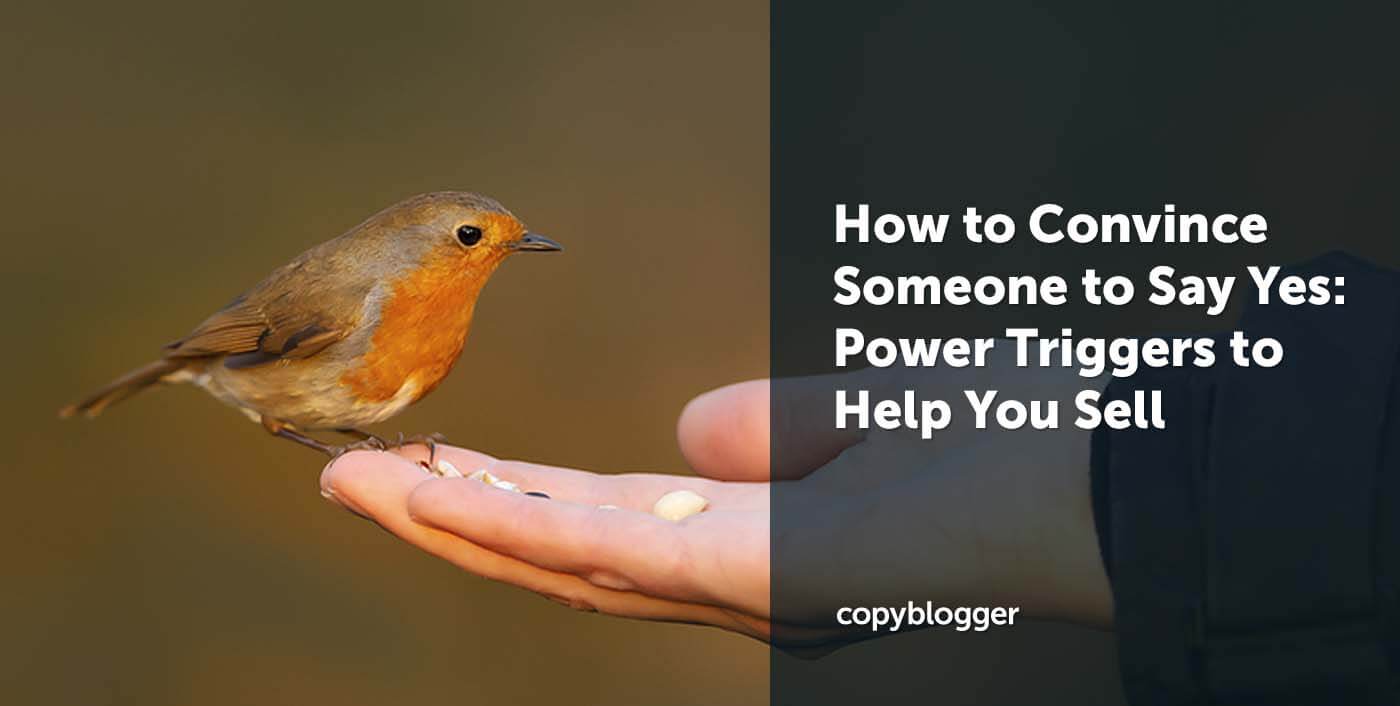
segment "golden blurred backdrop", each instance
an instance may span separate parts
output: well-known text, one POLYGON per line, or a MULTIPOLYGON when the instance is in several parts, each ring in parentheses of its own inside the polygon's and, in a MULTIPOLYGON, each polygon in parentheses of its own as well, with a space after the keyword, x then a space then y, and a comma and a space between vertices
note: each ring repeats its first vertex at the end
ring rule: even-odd
POLYGON ((57 420, 56 408, 153 355, 267 271, 403 196, 432 189, 468 189, 496 196, 532 227, 566 244, 567 253, 510 260, 487 288, 464 356, 443 387, 380 431, 441 431, 458 443, 500 455, 606 471, 686 471, 673 441, 675 417, 689 397, 712 387, 764 374, 767 367, 768 19, 766 2, 287 3, 235 0, 221 3, 7 3, 0 15, 4 219, 0 285, 7 307, 4 512, 0 702, 15 704, 741 704, 767 701, 767 651, 758 643, 709 629, 639 623, 572 612, 539 597, 464 574, 322 500, 316 481, 324 460, 264 431, 192 388, 162 388, 133 399, 93 422, 57 420))

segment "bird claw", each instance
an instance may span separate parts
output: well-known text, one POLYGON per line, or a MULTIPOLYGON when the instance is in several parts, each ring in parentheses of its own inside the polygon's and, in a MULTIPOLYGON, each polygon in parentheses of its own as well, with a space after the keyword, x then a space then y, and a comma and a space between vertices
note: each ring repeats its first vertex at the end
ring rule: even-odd
POLYGON ((436 459, 436 448, 438 444, 447 443, 446 437, 439 433, 416 434, 406 435, 399 431, 395 440, 391 442, 377 436, 365 434, 365 438, 340 446, 331 446, 324 449, 333 459, 350 452, 359 450, 386 451, 395 450, 417 444, 425 446, 429 452, 429 457, 427 463, 419 463, 431 469, 436 459))
POLYGON ((382 438, 370 436, 371 437, 346 444, 338 446, 329 447, 329 455, 334 459, 352 451, 366 450, 379 451, 387 451, 390 447, 382 438))
POLYGON ((429 453, 426 467, 432 468, 436 460, 436 449, 438 444, 448 443, 447 438, 441 433, 412 434, 407 436, 400 432, 396 442, 391 447, 396 449, 416 444, 425 446, 429 453))

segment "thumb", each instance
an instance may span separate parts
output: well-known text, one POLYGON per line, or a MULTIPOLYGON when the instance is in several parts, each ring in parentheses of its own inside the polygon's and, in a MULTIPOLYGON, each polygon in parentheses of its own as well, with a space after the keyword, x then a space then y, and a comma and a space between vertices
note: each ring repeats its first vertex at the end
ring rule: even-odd
POLYGON ((696 397, 683 410, 678 423, 679 446, 688 463, 697 473, 710 478, 733 481, 761 481, 800 478, 820 467, 863 438, 863 433, 854 429, 836 429, 834 422, 833 393, 847 375, 829 375, 776 380, 754 380, 722 387, 696 397), (776 460, 778 468, 771 468, 772 460, 776 460))

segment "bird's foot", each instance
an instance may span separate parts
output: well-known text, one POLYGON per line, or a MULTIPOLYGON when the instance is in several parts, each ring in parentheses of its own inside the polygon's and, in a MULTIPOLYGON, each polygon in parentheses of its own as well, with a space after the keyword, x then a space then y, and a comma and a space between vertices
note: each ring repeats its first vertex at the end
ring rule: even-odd
POLYGON ((333 456, 339 456, 352 451, 367 450, 380 452, 389 450, 393 447, 380 437, 373 436, 343 445, 333 447, 335 452, 333 456))
POLYGON ((434 470, 436 459, 436 449, 438 444, 445 444, 449 442, 442 433, 433 433, 405 435, 400 432, 395 443, 391 444, 389 448, 397 449, 412 445, 421 445, 428 449, 429 455, 427 461, 419 463, 430 471, 434 470))

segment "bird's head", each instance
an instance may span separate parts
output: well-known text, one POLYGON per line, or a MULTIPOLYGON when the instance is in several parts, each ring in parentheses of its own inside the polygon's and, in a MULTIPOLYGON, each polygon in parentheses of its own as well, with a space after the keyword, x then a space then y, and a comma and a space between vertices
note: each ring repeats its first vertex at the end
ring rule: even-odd
POLYGON ((546 236, 530 232, 520 220, 493 198, 468 192, 434 192, 408 198, 375 215, 359 228, 364 232, 373 234, 381 247, 387 247, 400 257, 406 257, 422 263, 432 262, 435 267, 481 276, 489 274, 509 255, 520 252, 560 251, 563 247, 546 236))

